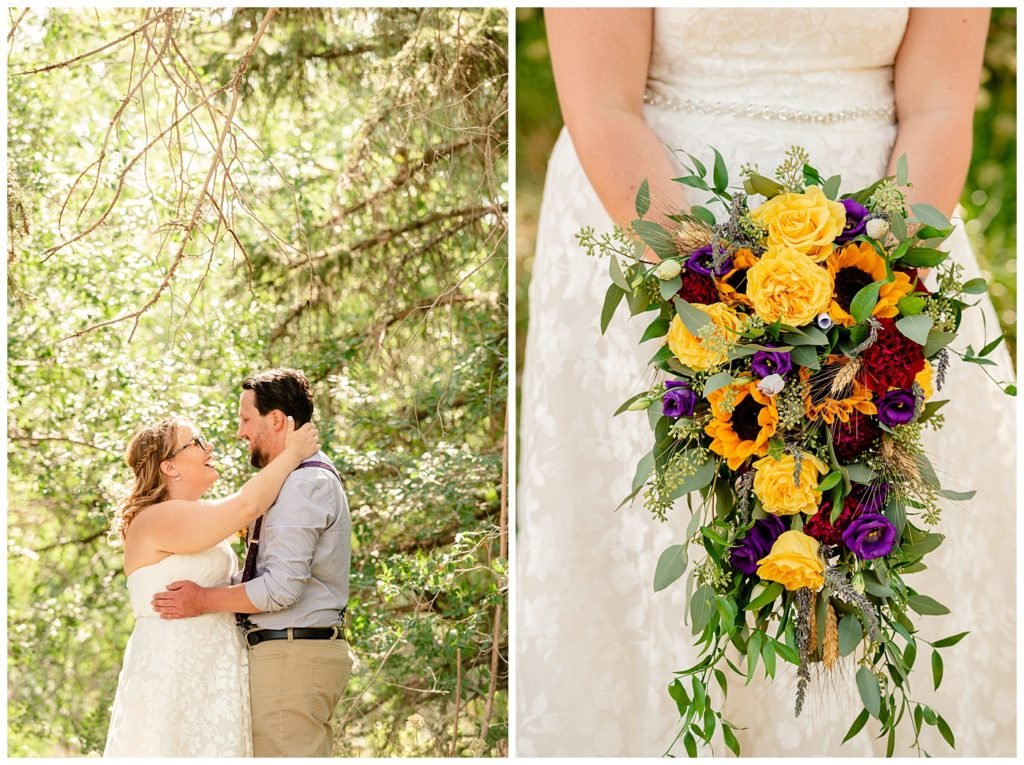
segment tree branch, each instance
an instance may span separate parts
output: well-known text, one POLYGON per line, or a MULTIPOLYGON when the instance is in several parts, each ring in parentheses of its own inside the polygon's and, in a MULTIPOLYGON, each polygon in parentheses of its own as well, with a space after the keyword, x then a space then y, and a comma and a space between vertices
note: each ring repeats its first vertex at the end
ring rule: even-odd
POLYGON ((140 308, 133 312, 92 326, 74 333, 59 342, 75 338, 94 330, 129 320, 134 320, 133 326, 128 338, 130 344, 142 315, 157 302, 168 287, 175 272, 184 258, 186 249, 197 227, 202 209, 205 203, 209 188, 218 166, 222 161, 223 148, 240 99, 241 81, 255 51, 273 16, 277 13, 277 9, 270 7, 265 15, 248 49, 237 67, 229 87, 233 91, 232 99, 220 137, 208 172, 177 253, 161 284, 147 302, 140 308))
POLYGON ((9 77, 22 76, 40 73, 59 68, 67 67, 110 48, 132 37, 158 21, 173 14, 174 9, 166 9, 148 20, 135 29, 120 37, 100 47, 70 59, 29 70, 11 73, 9 77))

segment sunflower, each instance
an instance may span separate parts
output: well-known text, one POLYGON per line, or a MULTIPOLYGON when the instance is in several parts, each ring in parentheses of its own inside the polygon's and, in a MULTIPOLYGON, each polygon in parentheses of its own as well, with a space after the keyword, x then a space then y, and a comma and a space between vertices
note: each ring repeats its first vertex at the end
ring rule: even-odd
POLYGON ((851 362, 843 355, 831 355, 827 357, 825 367, 812 377, 811 369, 800 367, 799 374, 804 395, 805 411, 810 420, 815 421, 821 419, 830 425, 836 422, 848 423, 854 410, 866 415, 874 415, 878 410, 872 400, 871 391, 853 376, 842 374, 844 367, 851 362), (844 383, 838 386, 833 383, 841 381, 843 377, 849 378, 844 383))
POLYGON ((736 471, 749 456, 765 456, 768 451, 768 441, 775 433, 778 423, 778 414, 774 399, 758 390, 756 380, 745 384, 732 386, 712 392, 707 397, 711 405, 713 420, 705 428, 705 433, 713 438, 709 447, 711 451, 726 458, 729 468, 736 471), (727 396, 733 405, 730 411, 724 411, 723 405, 727 396))
MULTIPOLYGON (((886 268, 884 259, 868 243, 858 242, 834 251, 827 261, 828 270, 834 276, 834 289, 832 301, 828 310, 830 316, 835 323, 850 327, 856 323, 849 311, 852 300, 859 290, 873 282, 881 281, 886 278, 886 268)), ((877 318, 888 318, 898 315, 897 302, 912 291, 911 279, 906 273, 895 271, 893 275, 896 281, 881 285, 878 300, 871 314, 877 318)))
POLYGON ((715 279, 715 284, 723 302, 732 305, 741 304, 751 308, 752 300, 745 294, 747 270, 758 262, 758 258, 748 248, 739 248, 732 256, 732 268, 722 276, 715 279))

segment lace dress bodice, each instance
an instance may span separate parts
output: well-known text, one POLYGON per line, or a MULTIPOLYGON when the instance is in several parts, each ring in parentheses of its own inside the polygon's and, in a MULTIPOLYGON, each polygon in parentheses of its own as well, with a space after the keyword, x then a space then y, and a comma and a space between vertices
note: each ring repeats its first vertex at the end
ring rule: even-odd
POLYGON ((180 580, 190 580, 203 587, 216 587, 230 585, 232 575, 237 569, 237 557, 227 541, 206 550, 192 554, 173 554, 155 563, 138 568, 127 577, 128 590, 133 613, 137 619, 160 618, 153 610, 151 603, 153 595, 165 590, 167 584, 180 580))
POLYGON ((800 8, 774 9, 766 8, 661 8, 656 11, 648 84, 650 91, 671 99, 747 106, 751 105, 826 113, 858 108, 885 108, 893 105, 892 67, 908 17, 908 9, 800 8))

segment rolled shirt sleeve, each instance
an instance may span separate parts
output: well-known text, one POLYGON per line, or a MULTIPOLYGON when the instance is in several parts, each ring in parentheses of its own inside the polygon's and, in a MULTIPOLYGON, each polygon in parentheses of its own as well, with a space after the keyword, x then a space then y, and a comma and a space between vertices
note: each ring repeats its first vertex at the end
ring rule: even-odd
MULTIPOLYGON (((291 607, 301 598, 310 580, 314 555, 323 532, 333 520, 329 511, 337 502, 328 496, 330 485, 322 480, 311 480, 314 476, 295 473, 287 480, 274 504, 264 517, 257 561, 258 576, 246 583, 246 593, 253 604, 263 612, 270 613, 291 607)), ((306 470, 305 473, 321 473, 321 470, 306 470)))

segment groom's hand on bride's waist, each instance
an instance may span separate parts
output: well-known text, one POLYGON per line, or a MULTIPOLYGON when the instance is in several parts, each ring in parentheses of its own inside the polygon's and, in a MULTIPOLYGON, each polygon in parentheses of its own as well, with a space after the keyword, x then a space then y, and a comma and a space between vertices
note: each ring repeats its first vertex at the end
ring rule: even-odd
POLYGON ((176 619, 194 617, 211 610, 207 607, 204 588, 191 581, 185 580, 174 582, 168 585, 166 590, 153 596, 151 603, 154 610, 159 614, 162 619, 176 619))

